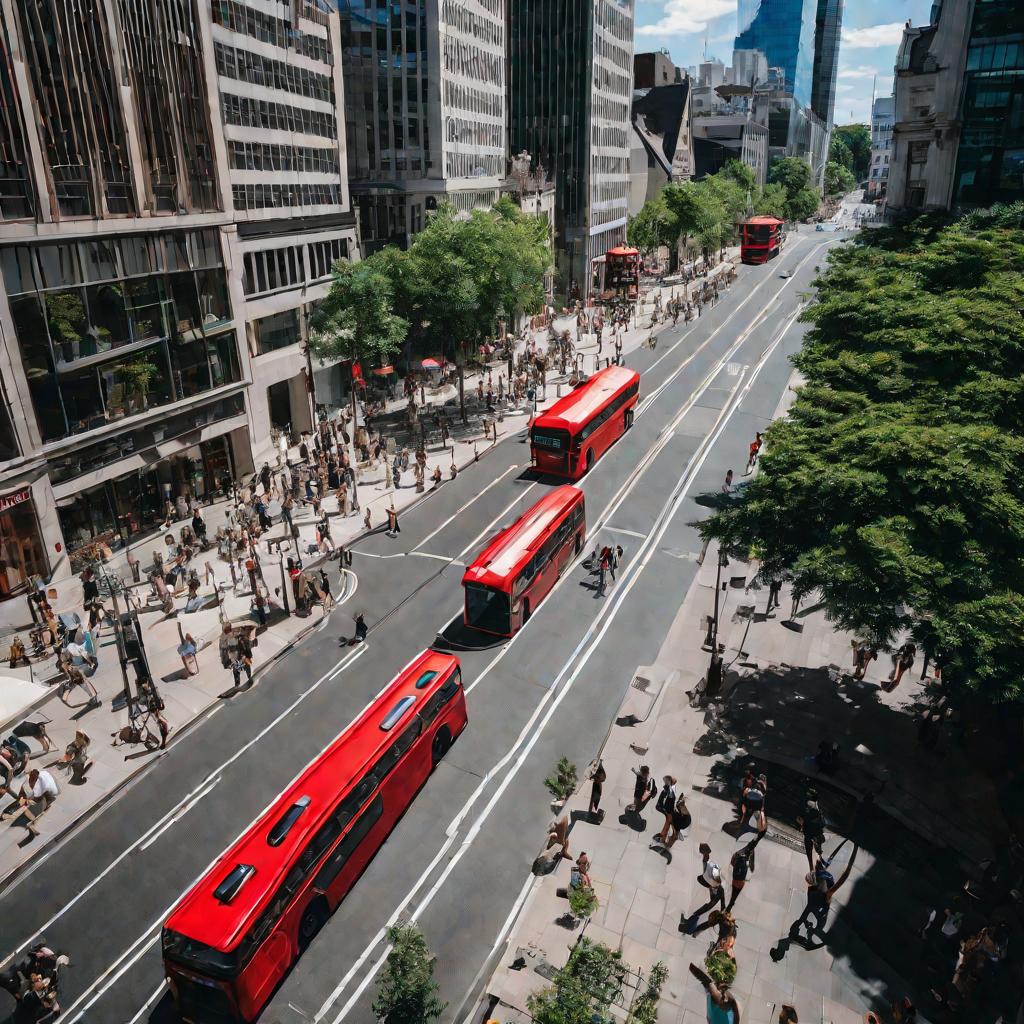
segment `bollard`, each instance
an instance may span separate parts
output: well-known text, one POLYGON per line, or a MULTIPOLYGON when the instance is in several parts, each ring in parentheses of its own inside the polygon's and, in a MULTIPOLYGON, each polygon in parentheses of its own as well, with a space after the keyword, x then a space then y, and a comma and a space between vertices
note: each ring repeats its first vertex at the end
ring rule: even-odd
POLYGON ((556 386, 556 397, 562 397, 562 386, 559 382, 556 386))

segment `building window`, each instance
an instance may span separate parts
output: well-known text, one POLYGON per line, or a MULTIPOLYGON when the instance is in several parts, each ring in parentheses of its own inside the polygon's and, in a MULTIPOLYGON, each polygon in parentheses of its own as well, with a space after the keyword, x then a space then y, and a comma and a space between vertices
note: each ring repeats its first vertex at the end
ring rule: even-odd
POLYGON ((257 354, 263 354, 298 343, 300 339, 298 313, 297 309, 290 309, 253 321, 254 334, 257 354))

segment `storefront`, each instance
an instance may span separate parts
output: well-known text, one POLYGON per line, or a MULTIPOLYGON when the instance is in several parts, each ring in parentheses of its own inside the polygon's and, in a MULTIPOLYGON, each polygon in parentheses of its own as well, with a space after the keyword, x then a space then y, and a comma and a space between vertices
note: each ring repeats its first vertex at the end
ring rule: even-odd
POLYGON ((19 490, 0 495, 0 601, 26 593, 33 576, 47 578, 50 571, 31 489, 27 486, 19 490))
POLYGON ((225 474, 235 475, 229 436, 223 435, 199 443, 142 468, 97 485, 58 501, 59 517, 72 568, 75 572, 96 557, 102 557, 158 529, 165 519, 166 502, 177 505, 178 499, 208 502, 220 495, 225 474))

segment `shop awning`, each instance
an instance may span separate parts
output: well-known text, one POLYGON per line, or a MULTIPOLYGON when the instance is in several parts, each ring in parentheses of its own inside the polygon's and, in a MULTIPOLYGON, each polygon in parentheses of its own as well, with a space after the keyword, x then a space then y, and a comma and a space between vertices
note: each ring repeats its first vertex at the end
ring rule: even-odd
POLYGON ((17 676, 3 675, 0 678, 0 732, 6 733, 9 727, 16 725, 48 699, 52 691, 46 686, 17 676))
POLYGON ((384 366, 375 368, 371 371, 374 376, 387 376, 392 374, 395 372, 395 368, 391 365, 384 366))

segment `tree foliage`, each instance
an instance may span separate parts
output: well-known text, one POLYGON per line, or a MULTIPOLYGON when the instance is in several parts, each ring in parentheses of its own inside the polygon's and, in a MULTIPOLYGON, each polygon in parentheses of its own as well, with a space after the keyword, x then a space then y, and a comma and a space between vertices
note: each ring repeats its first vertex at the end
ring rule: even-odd
POLYGON ((782 219, 786 217, 786 206, 787 196, 784 187, 777 183, 769 183, 764 186, 754 203, 755 212, 760 215, 767 215, 782 219))
POLYGON ((620 998, 626 969, 619 951, 614 951, 603 945, 582 936, 570 953, 567 964, 556 972, 553 985, 528 997, 527 1006, 536 1024, 590 1024, 597 1017, 603 1020, 609 1007, 620 998))
POLYGON ((675 214, 668 207, 662 193, 646 202, 638 214, 629 220, 627 228, 627 242, 646 253, 651 253, 660 246, 673 246, 679 238, 680 227, 675 214))
POLYGON ((768 179, 770 183, 781 185, 785 191, 786 197, 784 206, 786 218, 795 221, 805 220, 815 213, 820 202, 820 196, 812 180, 811 169, 806 161, 797 157, 785 157, 775 161, 769 170, 768 179))
POLYGON ((427 1024, 440 1018, 448 1005, 437 997, 438 986, 433 977, 433 967, 435 959, 431 957, 424 937, 417 927, 411 926, 394 926, 387 929, 387 940, 392 947, 378 981, 378 990, 372 1008, 375 1018, 383 1024, 427 1024))
POLYGON ((1021 698, 1024 662, 1024 422, 1024 205, 977 214, 956 223, 935 216, 869 234, 858 244, 835 252, 819 282, 818 300, 804 315, 812 325, 796 364, 806 379, 788 418, 770 426, 761 471, 731 506, 714 514, 701 528, 734 552, 756 551, 762 581, 790 578, 799 594, 819 593, 834 623, 883 647, 890 646, 908 629, 927 652, 947 658, 944 679, 996 701, 1021 698))
POLYGON ((848 168, 838 163, 830 161, 826 165, 824 175, 825 194, 832 197, 844 195, 854 190, 857 184, 857 180, 848 168))
POLYGON ((871 144, 870 131, 867 125, 860 124, 833 127, 830 143, 829 160, 833 160, 847 167, 854 175, 857 182, 866 179, 869 173, 871 144), (845 157, 845 153, 849 153, 849 163, 845 157))

